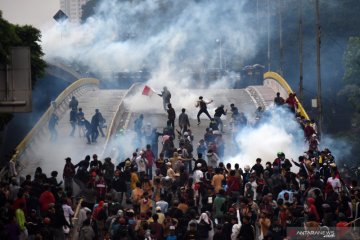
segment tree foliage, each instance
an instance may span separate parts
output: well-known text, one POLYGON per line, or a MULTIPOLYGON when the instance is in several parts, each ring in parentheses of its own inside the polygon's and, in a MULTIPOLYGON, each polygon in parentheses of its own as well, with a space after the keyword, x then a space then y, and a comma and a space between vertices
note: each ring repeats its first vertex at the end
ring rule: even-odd
POLYGON ((43 76, 46 66, 46 62, 42 58, 44 54, 42 48, 40 44, 41 36, 41 32, 37 29, 32 26, 28 25, 23 26, 11 24, 3 18, 0 10, 0 64, 5 64, 9 63, 9 55, 11 47, 21 46, 25 46, 30 47, 31 57, 31 66, 32 82, 32 86, 34 86, 36 79, 43 76))
MULTIPOLYGON (((37 78, 42 77, 45 71, 46 66, 46 62, 42 58, 44 54, 40 44, 41 35, 41 31, 29 25, 23 26, 12 24, 5 20, 2 16, 2 12, 0 10, 0 64, 5 65, 9 63, 9 56, 11 47, 22 46, 26 46, 30 48, 31 57, 31 74, 32 86, 34 86, 37 78)), ((5 125, 12 118, 11 114, 0 114, 0 132, 5 125)))

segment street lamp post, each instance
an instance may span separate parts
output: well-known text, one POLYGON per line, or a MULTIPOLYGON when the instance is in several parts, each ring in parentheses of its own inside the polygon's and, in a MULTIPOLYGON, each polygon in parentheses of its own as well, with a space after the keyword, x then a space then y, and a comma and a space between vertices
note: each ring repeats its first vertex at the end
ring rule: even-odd
POLYGON ((221 37, 220 39, 216 39, 216 42, 219 43, 219 62, 220 66, 219 64, 220 70, 221 72, 222 68, 222 42, 221 37))

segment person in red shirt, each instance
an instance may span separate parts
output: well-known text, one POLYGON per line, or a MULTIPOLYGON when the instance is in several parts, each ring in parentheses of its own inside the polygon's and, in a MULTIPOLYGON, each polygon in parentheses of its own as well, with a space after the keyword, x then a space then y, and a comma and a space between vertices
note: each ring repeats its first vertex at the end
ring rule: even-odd
POLYGON ((18 192, 16 200, 14 201, 13 206, 12 205, 14 211, 15 211, 21 207, 24 212, 26 216, 27 210, 27 205, 26 207, 27 200, 23 191, 22 190, 18 192))
POLYGON ((337 233, 337 237, 340 237, 337 239, 346 239, 345 236, 349 230, 348 222, 346 222, 346 217, 344 213, 340 212, 339 215, 339 221, 336 225, 336 228, 338 228, 337 233))
POLYGON ((297 108, 298 108, 298 104, 296 98, 295 99, 296 95, 295 93, 290 93, 288 98, 286 99, 286 103, 287 103, 291 111, 295 113, 297 108))
POLYGON ((53 194, 50 190, 50 186, 49 185, 45 185, 45 191, 41 194, 39 198, 40 208, 41 212, 44 213, 48 210, 49 206, 49 204, 55 204, 55 198, 53 194))
POLYGON ((321 221, 320 220, 320 218, 317 210, 315 205, 315 201, 314 198, 308 198, 307 201, 307 207, 306 212, 309 214, 313 214, 315 217, 317 222, 321 221))
POLYGON ((227 190, 227 194, 235 193, 237 194, 239 193, 240 185, 240 181, 239 177, 235 175, 235 170, 231 170, 227 180, 227 186, 228 186, 227 190))
POLYGON ((152 179, 152 171, 155 160, 155 156, 152 150, 151 151, 151 146, 152 145, 148 144, 146 145, 146 149, 144 153, 146 160, 147 158, 147 163, 146 170, 147 174, 149 177, 149 179, 152 179))

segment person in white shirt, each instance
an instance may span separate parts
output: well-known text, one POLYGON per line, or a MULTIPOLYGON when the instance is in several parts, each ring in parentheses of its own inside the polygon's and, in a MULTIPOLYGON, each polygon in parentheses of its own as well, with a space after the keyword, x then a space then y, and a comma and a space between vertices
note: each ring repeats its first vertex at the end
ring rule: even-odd
POLYGON ((335 177, 335 173, 334 170, 331 174, 331 177, 328 178, 327 183, 330 183, 333 189, 336 193, 338 193, 342 190, 341 189, 342 186, 340 181, 339 178, 335 177))
POLYGON ((63 204, 62 206, 65 218, 68 223, 71 224, 71 218, 74 214, 74 212, 71 207, 67 204, 67 200, 65 200, 67 199, 63 200, 63 204))
POLYGON ((202 181, 200 180, 204 178, 204 174, 201 169, 202 165, 201 163, 197 163, 197 168, 194 172, 193 175, 194 183, 198 183, 202 181))
POLYGON ((148 163, 147 158, 146 160, 144 151, 140 151, 139 155, 135 160, 138 170, 139 176, 142 183, 143 181, 143 179, 146 172, 146 167, 148 163))
POLYGON ((91 217, 91 209, 90 209, 87 207, 85 207, 85 202, 82 202, 81 205, 81 207, 79 211, 78 220, 78 224, 79 228, 82 226, 84 221, 88 218, 88 214, 90 213, 89 217, 90 215, 91 217))

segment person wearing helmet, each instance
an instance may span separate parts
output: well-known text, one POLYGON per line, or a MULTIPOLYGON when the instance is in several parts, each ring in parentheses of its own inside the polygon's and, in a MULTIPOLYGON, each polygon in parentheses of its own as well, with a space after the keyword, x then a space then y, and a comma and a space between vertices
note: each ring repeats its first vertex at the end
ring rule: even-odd
POLYGON ((169 103, 170 105, 171 94, 169 90, 168 90, 166 86, 164 88, 163 86, 163 91, 159 94, 157 95, 161 97, 162 97, 163 101, 163 107, 165 111, 167 111, 167 107, 169 103))

